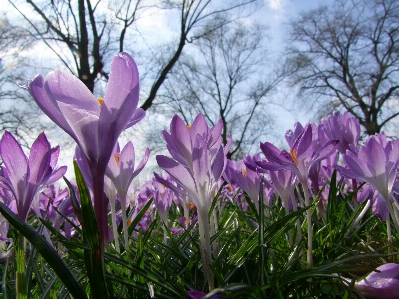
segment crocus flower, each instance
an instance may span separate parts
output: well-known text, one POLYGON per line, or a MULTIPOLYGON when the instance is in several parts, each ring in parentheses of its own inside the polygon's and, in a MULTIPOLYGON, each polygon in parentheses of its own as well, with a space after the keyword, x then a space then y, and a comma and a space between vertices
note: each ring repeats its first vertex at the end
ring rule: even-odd
POLYGON ((126 209, 126 203, 127 193, 130 185, 132 181, 142 170, 147 163, 150 151, 147 147, 144 157, 139 164, 135 170, 135 151, 132 142, 128 142, 121 151, 120 151, 118 142, 113 151, 113 159, 110 159, 106 169, 106 174, 110 179, 115 187, 121 203, 122 218, 125 243, 125 248, 128 249, 128 235, 126 209))
POLYGON ((399 299, 399 264, 391 263, 387 263, 379 267, 365 278, 359 282, 355 283, 355 288, 367 299, 399 299))
POLYGON ((314 151, 313 144, 313 131, 312 127, 309 123, 305 128, 305 129, 302 135, 300 135, 294 143, 289 153, 285 151, 281 151, 272 144, 267 142, 260 144, 260 148, 264 154, 267 161, 260 161, 256 163, 259 167, 267 170, 288 169, 295 173, 300 181, 306 185, 310 169, 317 163, 331 155, 335 150, 338 144, 338 140, 332 140, 327 142, 314 151))
POLYGON ((330 140, 339 140, 339 143, 337 149, 341 154, 345 154, 347 150, 350 150, 350 144, 356 147, 360 137, 360 128, 359 121, 347 112, 342 115, 338 112, 326 118, 322 119, 320 125, 330 140))
POLYGON ((239 188, 246 192, 253 202, 256 204, 258 203, 261 175, 258 173, 250 169, 245 165, 243 161, 235 161, 227 160, 226 168, 224 174, 224 179, 231 184, 237 184, 239 188))
POLYGON ((7 200, 15 201, 16 205, 16 212, 19 217, 25 221, 35 194, 39 191, 43 185, 53 183, 63 176, 67 169, 65 166, 57 169, 55 168, 58 158, 59 148, 52 149, 44 133, 41 133, 32 145, 29 158, 26 157, 20 145, 11 133, 5 131, 0 143, 0 155, 5 166, 2 172, 3 176, 0 176, 0 186, 6 190, 5 194, 9 197, 7 200))
MULTIPOLYGON (((227 159, 226 155, 230 147, 228 144, 224 150, 221 143, 221 132, 223 128, 223 124, 221 120, 212 128, 209 129, 204 116, 200 113, 194 120, 191 126, 187 126, 180 117, 176 115, 172 118, 170 129, 170 133, 163 131, 164 138, 167 143, 167 147, 174 160, 166 156, 160 155, 156 157, 159 166, 165 170, 177 183, 186 190, 190 198, 197 208, 199 229, 200 233, 200 248, 203 268, 205 276, 208 280, 210 290, 214 289, 213 274, 209 266, 211 262, 210 239, 208 226, 208 213, 213 199, 216 192, 217 184, 224 171, 227 159)), ((177 191, 175 187, 166 182, 165 186, 169 187, 177 191)))
MULTIPOLYGON (((359 150, 358 152, 349 151, 342 157, 347 167, 336 166, 337 169, 343 176, 361 181, 366 182, 379 192, 379 196, 384 200, 394 221, 395 227, 399 233, 399 226, 398 219, 396 219, 393 209, 397 207, 392 207, 391 200, 392 190, 396 175, 397 170, 399 163, 399 140, 387 142, 384 147, 385 141, 384 137, 375 136, 371 136, 359 150)), ((387 219, 387 227, 389 224, 389 216, 387 219)), ((390 230, 388 227, 388 233, 390 230)))
MULTIPOLYGON (((305 205, 308 206, 310 205, 308 190, 308 181, 310 169, 334 152, 338 144, 338 140, 331 140, 320 146, 317 149, 314 147, 315 141, 313 133, 313 126, 309 123, 305 128, 302 134, 300 134, 294 142, 289 153, 285 151, 281 151, 272 144, 267 142, 260 144, 260 147, 265 156, 266 160, 254 161, 246 161, 248 167, 264 169, 262 171, 271 170, 286 169, 291 171, 296 174, 304 189, 305 199, 305 205)), ((311 213, 309 209, 306 212, 308 227, 308 255, 307 259, 309 267, 312 267, 312 234, 311 213)))
POLYGON ((48 117, 65 131, 75 140, 87 159, 91 171, 94 201, 94 208, 100 235, 101 249, 108 232, 107 210, 108 204, 104 192, 104 173, 116 142, 119 136, 124 129, 136 123, 144 117, 145 112, 137 108, 139 97, 139 78, 137 68, 133 59, 127 53, 121 53, 113 58, 107 89, 103 98, 97 99, 83 83, 76 77, 62 70, 57 70, 48 74, 45 79, 39 74, 28 83, 28 90, 38 105, 48 117))

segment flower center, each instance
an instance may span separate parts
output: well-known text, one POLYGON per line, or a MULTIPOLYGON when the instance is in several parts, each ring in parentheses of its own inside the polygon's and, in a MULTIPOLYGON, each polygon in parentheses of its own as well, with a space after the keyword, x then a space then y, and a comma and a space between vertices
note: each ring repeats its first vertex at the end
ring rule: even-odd
POLYGON ((102 106, 104 102, 104 98, 99 98, 97 99, 99 104, 101 105, 99 106, 102 106))

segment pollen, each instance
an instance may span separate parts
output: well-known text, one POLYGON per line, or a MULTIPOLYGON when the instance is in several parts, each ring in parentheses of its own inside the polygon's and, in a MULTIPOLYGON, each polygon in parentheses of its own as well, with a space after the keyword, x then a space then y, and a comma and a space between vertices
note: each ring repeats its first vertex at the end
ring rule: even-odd
POLYGON ((119 164, 119 158, 121 154, 122 153, 118 153, 114 155, 114 158, 116 162, 116 164, 119 164))
POLYGON ((104 98, 99 98, 97 99, 99 104, 101 105, 99 106, 102 106, 104 101, 104 98))
POLYGON ((292 149, 290 151, 290 155, 297 166, 299 164, 297 158, 297 151, 292 149))
POLYGON ((247 173, 246 169, 242 169, 241 172, 244 177, 247 177, 247 173))

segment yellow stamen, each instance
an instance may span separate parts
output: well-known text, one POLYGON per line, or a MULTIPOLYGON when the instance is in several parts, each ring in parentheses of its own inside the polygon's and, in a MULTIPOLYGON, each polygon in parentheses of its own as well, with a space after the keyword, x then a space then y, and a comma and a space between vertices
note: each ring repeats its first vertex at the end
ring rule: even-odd
POLYGON ((99 98, 97 99, 101 107, 103 105, 104 99, 103 98, 99 98))
POLYGON ((242 169, 241 171, 243 176, 246 177, 247 177, 247 173, 246 169, 242 169))
POLYGON ((191 129, 191 125, 187 125, 187 129, 190 130, 191 129))
POLYGON ((190 205, 190 210, 194 211, 196 208, 194 204, 192 202, 190 205))
POLYGON ((114 158, 117 164, 119 164, 119 158, 121 154, 122 153, 118 153, 114 155, 114 158))
POLYGON ((292 149, 290 151, 290 155, 294 161, 297 166, 299 164, 297 158, 297 151, 292 149))
POLYGON ((228 185, 227 188, 231 191, 233 191, 233 187, 230 185, 228 185))

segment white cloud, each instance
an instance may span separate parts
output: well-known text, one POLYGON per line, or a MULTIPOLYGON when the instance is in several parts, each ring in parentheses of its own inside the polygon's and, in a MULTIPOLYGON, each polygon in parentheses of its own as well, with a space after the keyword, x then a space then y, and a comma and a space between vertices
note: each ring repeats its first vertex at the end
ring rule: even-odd
POLYGON ((273 10, 281 10, 285 3, 285 0, 265 0, 269 8, 273 10))

